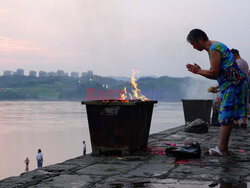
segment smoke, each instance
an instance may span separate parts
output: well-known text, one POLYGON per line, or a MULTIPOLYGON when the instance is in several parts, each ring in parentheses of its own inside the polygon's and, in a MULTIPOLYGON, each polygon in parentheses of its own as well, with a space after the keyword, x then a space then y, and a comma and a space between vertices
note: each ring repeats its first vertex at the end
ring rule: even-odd
POLYGON ((187 78, 187 79, 183 85, 183 87, 182 89, 184 93, 184 99, 213 99, 215 98, 214 94, 208 92, 208 88, 212 86, 216 86, 218 85, 217 81, 205 79, 187 78))

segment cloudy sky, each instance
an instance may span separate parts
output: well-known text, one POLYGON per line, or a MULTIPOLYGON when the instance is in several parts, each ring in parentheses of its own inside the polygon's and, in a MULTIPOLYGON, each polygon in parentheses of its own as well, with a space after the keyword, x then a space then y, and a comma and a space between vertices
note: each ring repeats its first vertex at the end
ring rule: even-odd
POLYGON ((185 64, 196 62, 204 68, 210 68, 207 53, 195 51, 186 41, 186 37, 189 31, 194 28, 202 28, 211 39, 223 42, 230 48, 237 48, 245 60, 250 62, 250 0, 244 0, 157 0, 0 0, 0 75, 5 69, 14 71, 18 68, 23 68, 26 75, 31 70, 55 71, 62 68, 65 72, 93 70, 97 75, 130 76, 132 67, 140 71, 141 75, 193 76, 185 69, 185 64))

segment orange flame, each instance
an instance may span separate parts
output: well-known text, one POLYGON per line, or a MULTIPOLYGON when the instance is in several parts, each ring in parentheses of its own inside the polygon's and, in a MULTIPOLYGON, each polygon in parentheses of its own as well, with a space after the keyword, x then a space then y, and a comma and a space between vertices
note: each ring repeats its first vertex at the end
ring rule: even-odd
POLYGON ((127 94, 126 87, 124 87, 124 93, 121 94, 120 99, 122 100, 126 100, 127 96, 127 94))
POLYGON ((132 94, 128 93, 127 94, 127 90, 125 86, 123 90, 124 91, 120 96, 119 100, 128 100, 128 94, 131 101, 132 100, 139 99, 143 101, 148 100, 149 100, 149 99, 145 97, 145 96, 141 94, 141 90, 137 88, 138 84, 136 83, 135 74, 138 73, 139 73, 139 71, 135 71, 133 68, 132 71, 131 81, 132 87, 132 94))
POLYGON ((141 90, 137 88, 137 82, 136 84, 135 74, 140 72, 138 71, 134 71, 136 70, 132 69, 132 74, 131 79, 132 87, 133 85, 132 91, 134 95, 133 98, 136 99, 144 100, 148 100, 145 96, 141 94, 141 90))

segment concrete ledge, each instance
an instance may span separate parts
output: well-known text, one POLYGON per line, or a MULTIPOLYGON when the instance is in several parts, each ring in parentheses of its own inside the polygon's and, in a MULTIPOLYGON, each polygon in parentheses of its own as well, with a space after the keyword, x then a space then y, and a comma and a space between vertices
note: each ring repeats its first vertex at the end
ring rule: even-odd
POLYGON ((174 163, 174 158, 168 157, 157 151, 159 150, 163 151, 168 146, 164 143, 173 143, 181 146, 185 143, 196 142, 200 143, 203 152, 208 148, 216 146, 218 142, 220 127, 210 127, 208 133, 202 134, 195 134, 183 132, 183 126, 178 127, 150 135, 148 143, 152 151, 143 156, 107 157, 94 157, 90 155, 82 156, 57 164, 45 167, 28 172, 16 177, 10 177, 0 181, 0 187, 6 188, 23 187, 74 187, 150 187, 200 187, 206 185, 215 185, 223 182, 242 183, 250 182, 250 129, 233 129, 230 140, 230 145, 231 155, 226 157, 207 156, 203 155, 200 159, 196 159, 185 161, 181 164, 174 163))

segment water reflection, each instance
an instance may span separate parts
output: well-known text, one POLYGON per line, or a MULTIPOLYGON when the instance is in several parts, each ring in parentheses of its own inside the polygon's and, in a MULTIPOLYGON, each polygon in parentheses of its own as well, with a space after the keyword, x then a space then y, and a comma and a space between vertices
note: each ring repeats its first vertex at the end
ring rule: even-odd
POLYGON ((249 184, 240 182, 236 183, 221 182, 219 183, 210 184, 209 187, 224 188, 246 188, 249 186, 247 185, 249 184))
POLYGON ((248 187, 246 183, 232 184, 234 183, 224 183, 224 182, 220 184, 220 188, 247 188, 248 187))
POLYGON ((131 178, 124 180, 123 178, 115 180, 110 184, 106 187, 119 188, 131 187, 152 188, 207 188, 211 187, 216 188, 245 188, 249 187, 250 188, 250 182, 233 182, 229 180, 228 182, 225 182, 226 180, 219 179, 216 181, 212 183, 208 181, 190 180, 184 180, 186 179, 181 180, 169 178, 163 179, 158 179, 144 178, 134 177, 136 178, 131 178))

